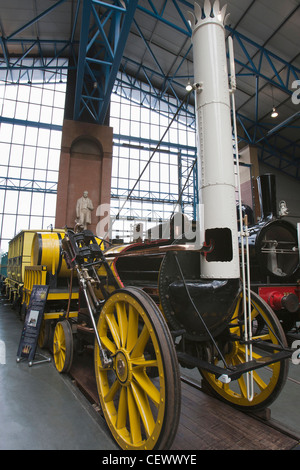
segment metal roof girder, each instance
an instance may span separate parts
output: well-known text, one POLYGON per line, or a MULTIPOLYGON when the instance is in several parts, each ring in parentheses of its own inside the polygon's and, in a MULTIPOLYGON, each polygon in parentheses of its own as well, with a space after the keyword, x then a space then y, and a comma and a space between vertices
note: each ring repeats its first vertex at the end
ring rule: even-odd
POLYGON ((99 114, 99 123, 103 123, 105 118, 108 107, 110 102, 110 98, 114 83, 118 73, 119 69, 125 46, 130 29, 137 6, 139 0, 127 0, 127 6, 126 13, 124 16, 120 33, 117 44, 115 48, 115 52, 114 61, 108 76, 105 84, 104 101, 99 114))
MULTIPOLYGON (((92 9, 91 11, 95 20, 96 25, 98 29, 98 32, 96 33, 100 33, 103 40, 106 53, 109 55, 111 60, 115 59, 114 58, 114 54, 113 51, 109 42, 102 24, 93 4, 92 5, 92 9)), ((90 47, 90 45, 88 45, 87 50, 88 51, 90 47)))
MULTIPOLYGON (((191 36, 191 30, 188 24, 185 24, 185 26, 188 26, 188 30, 187 28, 186 30, 171 22, 165 18, 155 10, 152 9, 152 11, 138 4, 137 9, 149 15, 165 24, 182 33, 186 35, 191 36)), ((166 4, 167 3, 165 3, 163 11, 164 12, 166 4)), ((154 5, 148 0, 149 4, 154 5)))
POLYGON ((85 0, 82 10, 81 30, 80 35, 80 40, 78 56, 77 61, 77 68, 76 81, 75 92, 74 115, 74 119, 78 121, 80 114, 80 106, 83 86, 84 80, 85 67, 86 55, 87 48, 89 35, 89 26, 92 3, 92 0, 85 0))
MULTIPOLYGON (((240 60, 239 61, 235 55, 235 62, 242 67, 250 71, 255 75, 257 75, 287 93, 292 95, 292 92, 289 88, 289 82, 291 74, 294 76, 295 80, 300 78, 300 69, 275 54, 264 47, 258 44, 249 38, 226 25, 226 29, 231 33, 232 37, 236 39, 249 63, 248 64, 240 60), (255 65, 247 50, 246 43, 255 48, 260 54, 258 62, 258 66, 255 65), (262 72, 262 67, 264 57, 272 70, 277 80, 274 80, 274 77, 270 77, 262 72), (280 74, 285 70, 287 71, 287 76, 285 81, 281 78, 280 74), (275 62, 282 67, 279 69, 275 62)), ((240 74, 237 70, 237 76, 240 74)))
POLYGON ((78 65, 76 85, 76 92, 74 110, 74 120, 79 119, 83 110, 80 103, 89 110, 96 122, 103 123, 108 107, 111 93, 116 75, 119 69, 121 59, 138 0, 130 1, 127 0, 127 8, 122 8, 115 4, 113 5, 97 0, 85 0, 82 16, 81 33, 80 44, 78 58, 78 65), (88 52, 92 52, 92 46, 101 36, 101 45, 100 50, 93 51, 95 57, 88 56, 88 52), (99 5, 108 9, 100 18, 94 5, 99 5), (85 83, 89 76, 95 85, 89 90, 85 83), (111 22, 108 32, 103 27, 107 22, 109 18, 111 22), (89 27, 92 16, 94 23, 91 29, 89 27), (97 112, 92 102, 97 103, 98 107, 97 112), (83 88, 85 88, 85 95, 83 100, 83 88), (96 90, 100 95, 96 96, 96 90), (89 109, 89 104, 93 110, 89 109), (94 34, 90 37, 91 32, 94 34))
POLYGON ((67 1, 68 0, 60 0, 54 5, 53 5, 44 11, 39 15, 33 19, 28 22, 20 28, 13 33, 8 36, 7 39, 9 40, 16 36, 21 32, 23 31, 37 22, 42 18, 51 12, 63 3, 67 1))

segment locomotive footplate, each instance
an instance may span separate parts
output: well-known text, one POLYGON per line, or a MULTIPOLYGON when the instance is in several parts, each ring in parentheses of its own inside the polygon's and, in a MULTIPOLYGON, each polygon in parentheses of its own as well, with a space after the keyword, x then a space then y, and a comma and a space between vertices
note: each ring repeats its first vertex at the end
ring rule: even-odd
MULTIPOLYGON (((279 351, 264 357, 260 357, 259 360, 250 360, 248 361, 233 367, 224 368, 214 364, 211 364, 206 361, 182 352, 177 352, 177 356, 180 363, 193 367, 204 370, 215 375, 217 379, 224 383, 228 383, 239 378, 246 373, 272 364, 281 361, 291 358, 292 350, 282 348, 279 346, 275 348, 280 350, 279 351)), ((266 344, 260 345, 261 349, 267 349, 266 344)), ((271 349, 275 349, 274 344, 271 349)))

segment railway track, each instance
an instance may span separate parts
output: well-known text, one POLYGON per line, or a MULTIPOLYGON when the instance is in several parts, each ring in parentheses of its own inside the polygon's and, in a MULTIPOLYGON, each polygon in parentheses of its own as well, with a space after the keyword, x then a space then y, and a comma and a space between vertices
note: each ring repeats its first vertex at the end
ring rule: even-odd
MULTIPOLYGON (((290 450, 298 447, 300 440, 300 436, 271 418, 267 409, 264 413, 257 414, 241 412, 232 407, 209 395, 200 384, 185 374, 181 374, 182 396, 181 413, 178 431, 171 449, 175 451, 198 450, 290 450)), ((75 361, 70 373, 74 384, 89 400, 98 416, 102 414, 98 399, 96 384, 94 377, 92 357, 87 355, 80 357, 80 361, 75 361)), ((290 380, 298 384, 299 382, 291 378, 290 380)))

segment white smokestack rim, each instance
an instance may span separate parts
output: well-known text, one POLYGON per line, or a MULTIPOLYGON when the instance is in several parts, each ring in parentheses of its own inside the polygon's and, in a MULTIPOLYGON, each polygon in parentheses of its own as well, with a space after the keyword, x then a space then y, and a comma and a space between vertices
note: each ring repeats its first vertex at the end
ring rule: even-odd
POLYGON ((201 2, 194 1, 194 12, 188 11, 187 14, 188 20, 190 23, 192 30, 198 25, 204 24, 207 22, 215 21, 224 26, 226 25, 228 19, 230 14, 226 14, 227 5, 225 4, 221 10, 220 8, 220 4, 219 0, 215 0, 214 5, 211 4, 210 0, 205 0, 203 6, 201 2))

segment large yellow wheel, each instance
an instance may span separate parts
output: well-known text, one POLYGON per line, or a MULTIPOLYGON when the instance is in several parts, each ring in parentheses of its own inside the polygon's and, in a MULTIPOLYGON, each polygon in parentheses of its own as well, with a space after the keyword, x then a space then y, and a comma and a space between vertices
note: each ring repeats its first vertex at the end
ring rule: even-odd
POLYGON ((105 303, 101 312, 97 327, 101 343, 112 359, 112 365, 108 370, 102 366, 97 343, 95 341, 95 373, 100 402, 107 423, 118 445, 123 449, 145 450, 150 449, 169 449, 176 434, 180 412, 180 381, 178 363, 173 341, 168 328, 161 313, 149 296, 139 289, 128 288, 114 292, 105 303))
POLYGON ((72 364, 73 358, 73 336, 71 326, 67 319, 57 323, 55 327, 53 342, 53 353, 55 366, 57 370, 61 373, 65 373, 69 371, 72 364))
MULTIPOLYGON (((216 379, 215 375, 209 373, 203 370, 200 370, 206 386, 221 399, 233 405, 238 409, 256 411, 267 407, 276 399, 286 381, 289 366, 288 358, 265 367, 252 371, 253 377, 253 387, 254 395, 252 401, 248 401, 247 389, 246 385, 247 381, 246 373, 238 379, 226 384, 216 379)), ((271 344, 282 344, 285 348, 287 345, 285 335, 278 319, 270 307, 255 293, 251 291, 251 314, 253 334, 253 339, 260 339, 271 344)), ((225 360, 229 366, 237 366, 245 362, 246 358, 245 344, 237 340, 226 343, 225 360)), ((244 332, 243 320, 243 297, 241 293, 238 299, 230 328, 230 335, 240 334, 240 327, 244 332)), ((268 356, 269 353, 253 346, 253 359, 259 361, 261 357, 268 356)), ((221 365, 217 359, 215 359, 215 364, 221 365)))

